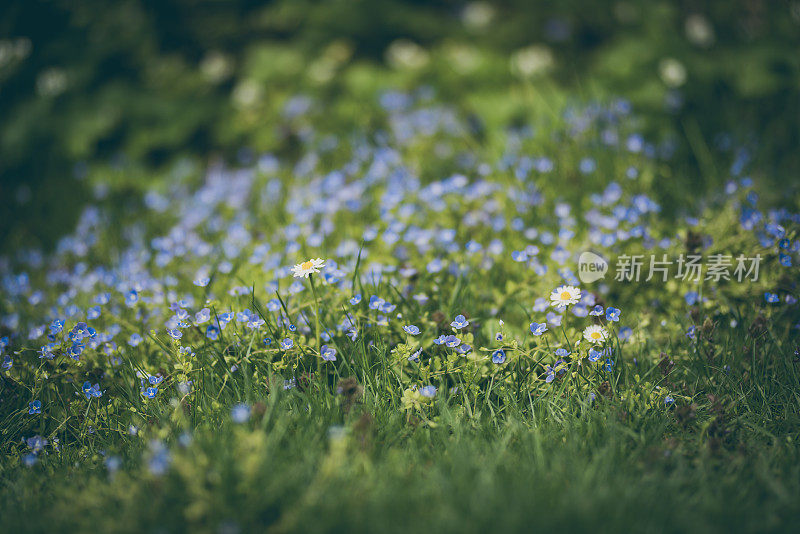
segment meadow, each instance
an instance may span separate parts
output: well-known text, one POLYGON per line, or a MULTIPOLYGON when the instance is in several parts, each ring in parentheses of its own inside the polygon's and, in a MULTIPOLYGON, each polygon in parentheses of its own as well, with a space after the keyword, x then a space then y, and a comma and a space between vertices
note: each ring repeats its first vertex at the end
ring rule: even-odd
POLYGON ((248 79, 280 80, 266 95, 258 84, 235 86, 229 116, 215 125, 230 142, 249 141, 231 154, 179 155, 154 169, 129 158, 93 159, 71 169, 83 200, 68 207, 77 214, 74 225, 56 229, 52 247, 39 245, 27 232, 13 232, 0 263, 0 529, 5 532, 406 532, 410 531, 791 532, 800 518, 800 320, 798 278, 800 216, 797 186, 764 162, 779 141, 760 143, 729 130, 711 137, 679 113, 679 95, 666 82, 654 113, 645 101, 621 96, 599 82, 577 89, 555 79, 547 48, 527 48, 510 57, 451 43, 428 50, 401 40, 382 67, 350 59, 346 45, 334 44, 301 73, 292 48, 251 49, 248 79))

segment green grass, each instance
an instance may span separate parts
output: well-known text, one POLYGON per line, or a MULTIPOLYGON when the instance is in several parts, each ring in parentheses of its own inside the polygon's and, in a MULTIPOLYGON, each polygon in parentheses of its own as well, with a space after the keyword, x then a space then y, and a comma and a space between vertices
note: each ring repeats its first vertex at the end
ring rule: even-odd
POLYGON ((283 392, 280 383, 273 384, 273 393, 253 392, 258 401, 251 423, 234 425, 222 413, 192 425, 179 408, 166 415, 159 428, 141 440, 118 437, 111 442, 133 457, 117 475, 108 475, 96 451, 65 452, 49 465, 5 473, 2 495, 3 521, 9 531, 135 531, 158 528, 168 531, 216 531, 224 524, 237 524, 242 532, 399 531, 426 529, 449 532, 522 531, 756 532, 789 531, 800 516, 796 389, 784 379, 791 362, 783 361, 764 371, 762 387, 743 385, 739 379, 694 385, 692 415, 680 406, 677 410, 629 408, 617 393, 592 405, 554 396, 529 401, 509 395, 468 408, 453 401, 438 401, 435 429, 401 413, 396 404, 367 387, 364 402, 346 410, 346 400, 317 385, 304 392, 283 392), (177 434, 183 428, 194 428, 192 445, 173 448, 173 468, 161 478, 150 475, 135 460, 147 438, 177 434))
POLYGON ((384 368, 388 353, 355 345, 352 367, 338 372, 355 378, 364 390, 335 394, 338 377, 315 378, 302 390, 284 391, 281 379, 258 379, 271 374, 270 366, 244 342, 225 354, 228 362, 239 362, 256 377, 255 384, 244 375, 229 379, 222 366, 206 360, 193 400, 160 404, 138 403, 139 436, 126 436, 124 411, 106 420, 97 404, 87 407, 88 420, 76 420, 83 432, 33 468, 4 462, 1 501, 4 530, 72 532, 87 529, 128 532, 155 529, 170 532, 215 532, 235 525, 243 532, 403 531, 425 529, 450 532, 520 531, 757 532, 791 531, 800 514, 796 496, 800 488, 797 362, 784 350, 779 333, 767 328, 752 359, 739 348, 756 342, 744 326, 700 343, 695 354, 682 342, 671 350, 684 355, 671 370, 647 355, 648 349, 623 354, 627 363, 593 404, 571 392, 566 382, 553 389, 519 392, 515 387, 465 388, 466 394, 441 397, 419 414, 401 410, 398 377, 384 368), (172 465, 164 475, 148 472, 148 443, 153 439, 169 442, 172 465), (645 399, 656 384, 683 393, 673 409, 645 399), (253 418, 243 425, 231 422, 228 407, 240 399, 253 404, 253 418), (113 474, 104 466, 102 453, 122 457, 122 468, 113 474), (110 426, 86 434, 86 423, 110 426), (191 444, 178 444, 184 432, 191 432, 191 444), (720 372, 726 364, 734 369, 729 375, 720 372))

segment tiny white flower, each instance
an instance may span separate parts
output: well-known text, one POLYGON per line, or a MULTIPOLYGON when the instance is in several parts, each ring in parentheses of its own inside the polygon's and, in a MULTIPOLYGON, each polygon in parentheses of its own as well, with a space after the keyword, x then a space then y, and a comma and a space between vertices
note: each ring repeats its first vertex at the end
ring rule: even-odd
POLYGON ((551 305, 560 309, 564 309, 570 305, 577 304, 581 298, 581 290, 577 287, 566 285, 562 285, 555 289, 550 295, 551 305))
POLYGON ((312 274, 319 273, 321 268, 325 267, 325 260, 319 258, 315 258, 296 265, 292 268, 293 276, 296 277, 307 277, 312 274))
POLYGON ((583 335, 586 340, 592 343, 602 343, 608 339, 608 334, 606 330, 601 327, 597 325, 592 325, 583 330, 583 335))

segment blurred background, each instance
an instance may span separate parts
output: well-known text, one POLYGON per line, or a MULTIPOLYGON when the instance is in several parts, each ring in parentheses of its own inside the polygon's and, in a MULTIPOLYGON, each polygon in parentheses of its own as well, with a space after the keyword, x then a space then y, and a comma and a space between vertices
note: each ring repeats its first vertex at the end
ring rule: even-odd
MULTIPOLYGON (((301 94, 332 104, 330 129, 348 132, 364 123, 357 104, 383 87, 434 87, 439 98, 470 111, 477 99, 500 106, 511 85, 533 80, 564 100, 590 100, 620 96, 631 100, 646 129, 675 138, 684 164, 703 175, 722 176, 713 151, 734 144, 746 144, 769 180, 782 187, 797 187, 800 168, 800 1, 766 0, 685 1, 619 1, 561 0, 556 2, 424 0, 280 0, 269 2, 246 0, 5 0, 0 9, 0 244, 4 253, 28 246, 50 247, 72 226, 84 203, 98 198, 122 201, 177 172, 197 172, 211 161, 242 161, 267 150, 291 159, 296 153, 296 137, 279 126, 281 113, 301 94)), ((497 121, 526 120, 507 111, 497 121)))

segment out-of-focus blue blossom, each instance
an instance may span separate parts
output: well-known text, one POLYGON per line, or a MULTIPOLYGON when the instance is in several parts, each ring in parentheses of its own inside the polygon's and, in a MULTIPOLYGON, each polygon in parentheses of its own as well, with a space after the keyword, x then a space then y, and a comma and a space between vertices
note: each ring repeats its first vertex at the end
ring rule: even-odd
POLYGON ((432 398, 436 395, 437 389, 435 386, 431 385, 426 385, 419 390, 420 393, 423 397, 432 398))
POLYGON ((250 418, 251 412, 250 406, 244 403, 237 403, 231 410, 231 417, 234 422, 240 424, 247 422, 250 418))

